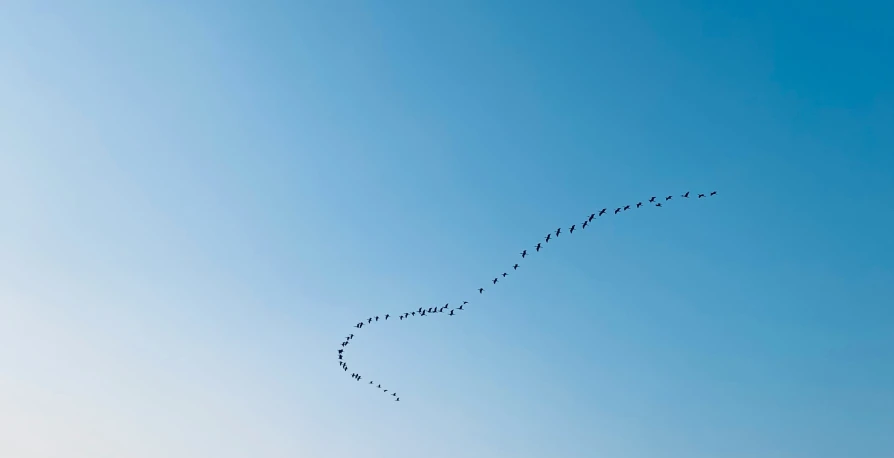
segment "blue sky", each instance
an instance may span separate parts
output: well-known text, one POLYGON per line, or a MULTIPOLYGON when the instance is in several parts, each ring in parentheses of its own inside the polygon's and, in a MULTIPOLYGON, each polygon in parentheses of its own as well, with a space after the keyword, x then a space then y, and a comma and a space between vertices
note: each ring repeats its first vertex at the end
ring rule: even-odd
POLYGON ((98 1, 5 3, 0 19, 0 434, 0 455, 20 457, 498 457, 884 457, 894 455, 894 221, 890 211, 894 190, 894 7, 861 2, 637 2, 612 4, 527 2, 158 2, 98 1), (663 194, 716 190, 718 198, 634 211, 560 239, 479 298, 474 290, 513 264, 550 230, 582 221, 590 212, 663 194), (398 404, 351 379, 336 366, 335 349, 359 318, 464 300, 476 301, 465 315, 364 328, 349 348, 350 367, 402 394, 398 404))

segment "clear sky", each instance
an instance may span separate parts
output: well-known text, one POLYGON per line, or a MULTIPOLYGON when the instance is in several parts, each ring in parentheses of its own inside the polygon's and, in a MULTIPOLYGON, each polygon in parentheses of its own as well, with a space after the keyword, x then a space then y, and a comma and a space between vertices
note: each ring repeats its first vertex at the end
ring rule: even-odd
POLYGON ((894 457, 894 2, 717 2, 645 0, 627 3, 490 1, 139 1, 11 2, 0 5, 0 456, 14 458, 372 457, 865 458, 894 457), (657 195, 714 189, 718 197, 632 211, 560 239, 480 297, 475 292, 556 227, 579 223, 592 211, 657 195), (349 347, 350 367, 366 377, 359 384, 338 368, 335 349, 359 318, 465 300, 476 306, 462 315, 364 328, 349 347), (379 381, 402 395, 399 403, 365 385, 365 380, 379 381))

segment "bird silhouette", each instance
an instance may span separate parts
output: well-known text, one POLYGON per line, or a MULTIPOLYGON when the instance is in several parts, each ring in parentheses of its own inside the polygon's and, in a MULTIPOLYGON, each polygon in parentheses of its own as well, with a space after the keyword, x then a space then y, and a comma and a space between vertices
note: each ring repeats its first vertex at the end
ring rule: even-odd
POLYGON ((552 235, 552 233, 550 233, 546 236, 545 240, 547 244, 548 243, 552 235))
POLYGON ((463 310, 463 305, 460 305, 458 308, 458 310, 463 310))
POLYGON ((638 202, 636 205, 637 208, 640 208, 642 206, 642 202, 638 202))
POLYGON ((702 193, 698 194, 698 198, 702 198, 705 197, 705 194, 700 194, 702 193))
POLYGON ((662 207, 662 205, 659 201, 657 204, 656 202, 656 207, 662 207))
POLYGON ((671 197, 670 195, 666 197, 665 201, 671 200, 672 199, 672 195, 671 197))
POLYGON ((375 321, 378 321, 379 319, 379 317, 377 316, 375 316, 375 321))
POLYGON ((496 284, 498 282, 498 278, 494 278, 493 280, 493 284, 496 284))
POLYGON ((555 236, 557 237, 559 236, 561 232, 561 228, 557 228, 556 233, 555 231, 555 236))
POLYGON ((603 208, 598 214, 598 216, 601 216, 606 212, 607 208, 603 208))
POLYGON ((399 397, 395 399, 395 401, 399 401, 401 399, 399 397))
POLYGON ((385 320, 389 320, 387 319, 391 316, 388 314, 386 314, 384 318, 385 320))
POLYGON ((480 294, 483 293, 484 289, 485 288, 479 288, 479 292, 480 294))
POLYGON ((503 274, 502 272, 502 276, 505 278, 507 275, 507 274, 505 271, 503 274))
POLYGON ((581 226, 581 229, 585 229, 588 225, 588 221, 584 221, 581 226))
POLYGON ((463 301, 463 305, 468 304, 468 301, 463 301))
POLYGON ((453 316, 454 314, 454 310, 451 310, 449 314, 449 316, 453 316))
POLYGON ((573 233, 575 229, 575 226, 577 225, 572 225, 569 229, 569 233, 573 233))
POLYGON ((417 312, 414 311, 410 313, 412 314, 410 315, 415 316, 417 312))
POLYGON ((398 317, 400 318, 398 319, 403 320, 404 318, 404 316, 402 315, 398 317))
POLYGON ((686 193, 681 196, 684 198, 689 198, 689 196, 690 192, 688 190, 686 193))
POLYGON ((624 212, 625 211, 630 209, 630 205, 627 205, 623 207, 624 212))
POLYGON ((594 212, 593 214, 592 214, 588 217, 587 221, 590 222, 593 220, 596 215, 594 212))
POLYGON ((710 196, 713 196, 717 194, 717 191, 712 191, 711 193, 710 191, 710 196))
POLYGON ((369 318, 368 321, 368 323, 371 323, 372 322, 372 318, 369 318))
POLYGON ((614 214, 618 214, 621 210, 621 207, 619 207, 615 209, 614 214))
POLYGON ((654 203, 656 198, 655 196, 654 196, 650 198, 649 201, 650 203, 654 203))
POLYGON ((535 248, 536 248, 536 251, 539 252, 541 248, 542 244, 540 243, 538 243, 535 248))
POLYGON ((342 349, 338 349, 338 353, 341 354, 342 354, 344 350, 342 349))
POLYGON ((522 258, 525 258, 527 254, 527 251, 525 250, 524 249, 521 253, 522 258))
POLYGON ((513 270, 517 270, 517 269, 519 266, 520 265, 516 263, 513 267, 513 270))

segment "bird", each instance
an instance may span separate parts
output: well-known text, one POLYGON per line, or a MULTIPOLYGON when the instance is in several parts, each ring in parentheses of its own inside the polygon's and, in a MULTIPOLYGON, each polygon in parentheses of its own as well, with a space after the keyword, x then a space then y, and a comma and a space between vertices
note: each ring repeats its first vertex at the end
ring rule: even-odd
POLYGON ((480 294, 483 293, 484 289, 485 288, 479 288, 479 292, 480 294))
POLYGON ((493 284, 496 284, 498 282, 498 278, 494 278, 493 280, 493 284))
POLYGON ((356 374, 352 373, 351 376, 351 377, 355 377, 356 374))
POLYGON ((593 214, 592 214, 588 217, 587 221, 590 222, 593 220, 596 215, 594 212, 593 214))
POLYGON ((395 401, 399 401, 401 399, 399 397, 395 399, 395 401))
POLYGON ((361 381, 362 377, 358 374, 357 378, 356 376, 357 381, 361 381))
POLYGON ((404 316, 402 315, 398 317, 400 318, 398 319, 403 320, 404 318, 404 316))
POLYGON ((410 315, 415 316, 416 314, 416 312, 414 311, 410 313, 412 314, 410 315))
POLYGON ((468 301, 463 301, 463 305, 468 304, 468 301))
POLYGON ((659 201, 657 204, 656 202, 656 207, 661 207, 662 205, 659 201))
POLYGON ((538 243, 535 248, 536 248, 536 251, 539 252, 541 248, 541 243, 538 243))
POLYGON ((655 196, 652 196, 649 200, 650 203, 654 203, 656 198, 655 196))
POLYGON ((338 349, 338 353, 341 354, 342 354, 344 350, 342 349, 338 349))
POLYGON ((423 310, 421 307, 416 311, 419 313, 421 313, 423 310))
POLYGON ((349 335, 349 339, 351 339, 355 336, 352 334, 351 334, 349 335))
POLYGON ((606 212, 607 208, 603 208, 598 214, 598 216, 601 216, 606 212))
POLYGON ((569 233, 573 233, 576 225, 572 225, 569 229, 569 233))
POLYGON ((460 305, 458 308, 458 310, 463 310, 463 305, 460 305))
POLYGON ((702 198, 705 197, 705 194, 700 193, 699 195, 698 193, 698 198, 702 198))
POLYGON ((555 233, 556 237, 558 237, 559 236, 561 232, 561 228, 557 228, 556 232, 555 233))
POLYGON ((387 313, 384 318, 386 320, 390 317, 389 313, 388 315, 387 313))
POLYGON ((453 316, 454 314, 454 310, 451 310, 449 314, 449 316, 453 316))
POLYGON ((717 194, 717 191, 712 191, 710 194, 710 196, 713 196, 717 194))
POLYGON ((517 269, 519 266, 520 265, 516 263, 513 267, 513 270, 517 270, 517 269))
POLYGON ((588 223, 588 221, 584 221, 582 224, 581 228, 583 229, 587 227, 588 223))
POLYGON ((665 200, 667 201, 672 199, 672 196, 668 195, 670 196, 667 196, 665 200))
POLYGON ((424 311, 420 313, 420 316, 425 316, 426 312, 427 311, 424 311))
POLYGON ((523 250, 521 253, 522 258, 526 258, 525 257, 527 254, 527 250, 523 250))
POLYGON ((446 306, 442 307, 439 311, 439 312, 443 312, 447 307, 448 306, 446 306))
POLYGON ((505 278, 507 275, 507 274, 505 271, 503 274, 502 272, 502 276, 505 278))
POLYGON ((690 193, 688 190, 686 193, 681 196, 681 197, 688 198, 690 193))
POLYGON ((548 243, 552 235, 552 233, 550 233, 546 236, 545 240, 547 244, 548 243))
POLYGON ((339 360, 342 360, 343 359, 343 355, 341 354, 339 354, 338 357, 339 360))
POLYGON ((375 321, 378 321, 379 319, 379 317, 377 316, 375 316, 375 321))
POLYGON ((614 214, 618 214, 621 210, 621 207, 619 207, 615 209, 614 214))
POLYGON ((369 318, 368 321, 370 324, 372 322, 372 318, 369 318))
POLYGON ((362 323, 360 323, 354 326, 357 328, 361 328, 362 327, 362 323))
POLYGON ((636 205, 637 208, 640 208, 642 206, 642 202, 638 202, 636 205))
POLYGON ((630 205, 625 205, 627 206, 624 206, 623 210, 625 211, 630 209, 630 205))
POLYGON ((389 391, 386 389, 385 389, 382 391, 386 393, 389 391))
POLYGON ((379 385, 381 384, 377 385, 377 388, 381 389, 381 385, 379 385))
POLYGON ((370 380, 369 384, 373 384, 375 382, 371 381, 370 380))
POLYGON ((392 396, 396 396, 396 393, 392 393, 392 396))

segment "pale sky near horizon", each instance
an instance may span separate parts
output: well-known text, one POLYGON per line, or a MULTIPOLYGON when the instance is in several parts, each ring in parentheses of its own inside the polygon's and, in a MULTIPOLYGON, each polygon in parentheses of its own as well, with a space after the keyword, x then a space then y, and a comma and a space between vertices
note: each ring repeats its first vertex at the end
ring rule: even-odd
POLYGON ((886 2, 568 2, 496 1, 140 1, 12 2, 0 4, 0 458, 372 457, 881 458, 894 456, 894 8, 886 2), (557 239, 497 285, 488 283, 556 227, 579 223, 592 212, 662 195, 715 190, 718 196, 634 210, 557 239), (359 319, 465 300, 473 303, 463 314, 364 328, 347 348, 351 367, 365 376, 356 383, 336 365, 337 346, 359 319), (401 403, 366 386, 368 379, 400 393, 401 403))

